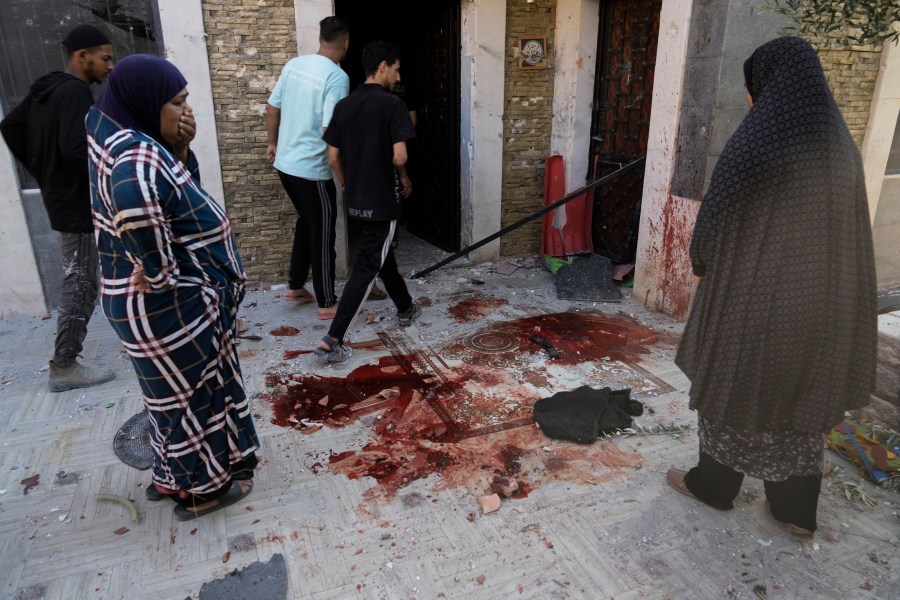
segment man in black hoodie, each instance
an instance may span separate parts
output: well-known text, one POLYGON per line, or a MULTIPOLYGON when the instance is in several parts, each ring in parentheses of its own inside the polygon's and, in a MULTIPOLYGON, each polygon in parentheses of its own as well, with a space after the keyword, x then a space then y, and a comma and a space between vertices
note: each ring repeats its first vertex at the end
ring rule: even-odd
POLYGON ((104 33, 91 25, 80 25, 68 33, 62 44, 69 56, 66 72, 51 72, 32 83, 29 95, 0 124, 0 132, 13 154, 38 181, 52 228, 61 234, 62 263, 64 276, 59 297, 55 355, 50 362, 49 387, 54 392, 106 383, 115 377, 114 371, 87 365, 76 360, 81 351, 98 293, 98 255, 92 227, 85 117, 94 100, 89 85, 103 82, 113 67, 112 45, 104 33))

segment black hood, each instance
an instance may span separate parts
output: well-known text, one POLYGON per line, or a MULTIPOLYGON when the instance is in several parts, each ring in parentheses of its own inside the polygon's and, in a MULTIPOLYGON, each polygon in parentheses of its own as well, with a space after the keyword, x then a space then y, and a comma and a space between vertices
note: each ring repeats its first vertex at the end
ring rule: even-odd
POLYGON ((40 103, 45 102, 53 90, 62 84, 73 79, 78 80, 76 76, 63 72, 58 71, 49 73, 37 79, 31 86, 30 91, 36 101, 40 103))

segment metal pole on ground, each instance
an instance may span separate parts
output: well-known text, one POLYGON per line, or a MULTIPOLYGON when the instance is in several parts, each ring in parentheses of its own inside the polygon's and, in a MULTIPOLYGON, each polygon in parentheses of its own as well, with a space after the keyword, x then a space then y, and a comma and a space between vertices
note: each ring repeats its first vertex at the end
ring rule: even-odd
POLYGON ((478 248, 561 206, 595 188, 599 186, 614 180, 624 174, 646 163, 646 157, 642 157, 625 165, 621 168, 572 192, 556 202, 480 240, 450 256, 412 275, 412 279, 421 278, 478 248))

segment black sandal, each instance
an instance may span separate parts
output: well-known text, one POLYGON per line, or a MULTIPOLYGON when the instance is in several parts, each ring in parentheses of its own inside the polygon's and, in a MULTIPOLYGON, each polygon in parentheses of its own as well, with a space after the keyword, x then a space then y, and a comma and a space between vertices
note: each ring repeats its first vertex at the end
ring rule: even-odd
POLYGON ((207 508, 200 510, 191 510, 186 506, 178 503, 173 510, 175 520, 184 521, 193 520, 236 503, 248 496, 252 490, 252 481, 248 480, 242 481, 233 481, 231 487, 227 493, 213 501, 215 504, 207 508), (245 490, 242 484, 247 485, 245 490))
POLYGON ((421 311, 420 307, 414 302, 407 311, 398 312, 398 324, 402 327, 407 327, 420 315, 421 311))
POLYGON ((318 346, 314 351, 315 356, 322 362, 343 362, 352 357, 352 350, 348 347, 340 343, 329 335, 322 337, 322 342, 330 347, 327 349, 318 346))
POLYGON ((165 494, 158 491, 151 482, 145 489, 145 496, 147 500, 153 502, 160 501, 167 498, 174 500, 176 499, 176 494, 165 494))

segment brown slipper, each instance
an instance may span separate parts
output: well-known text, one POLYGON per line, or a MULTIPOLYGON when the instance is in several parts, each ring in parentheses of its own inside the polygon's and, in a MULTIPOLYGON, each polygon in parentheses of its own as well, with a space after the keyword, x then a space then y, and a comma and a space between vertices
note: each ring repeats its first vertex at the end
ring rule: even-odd
POLYGON ((687 487, 684 481, 687 471, 670 466, 666 473, 666 481, 672 488, 681 493, 692 498, 697 498, 687 487))
POLYGON ((322 320, 330 320, 334 318, 336 314, 338 306, 337 304, 333 305, 333 306, 325 308, 318 308, 318 318, 322 320))

